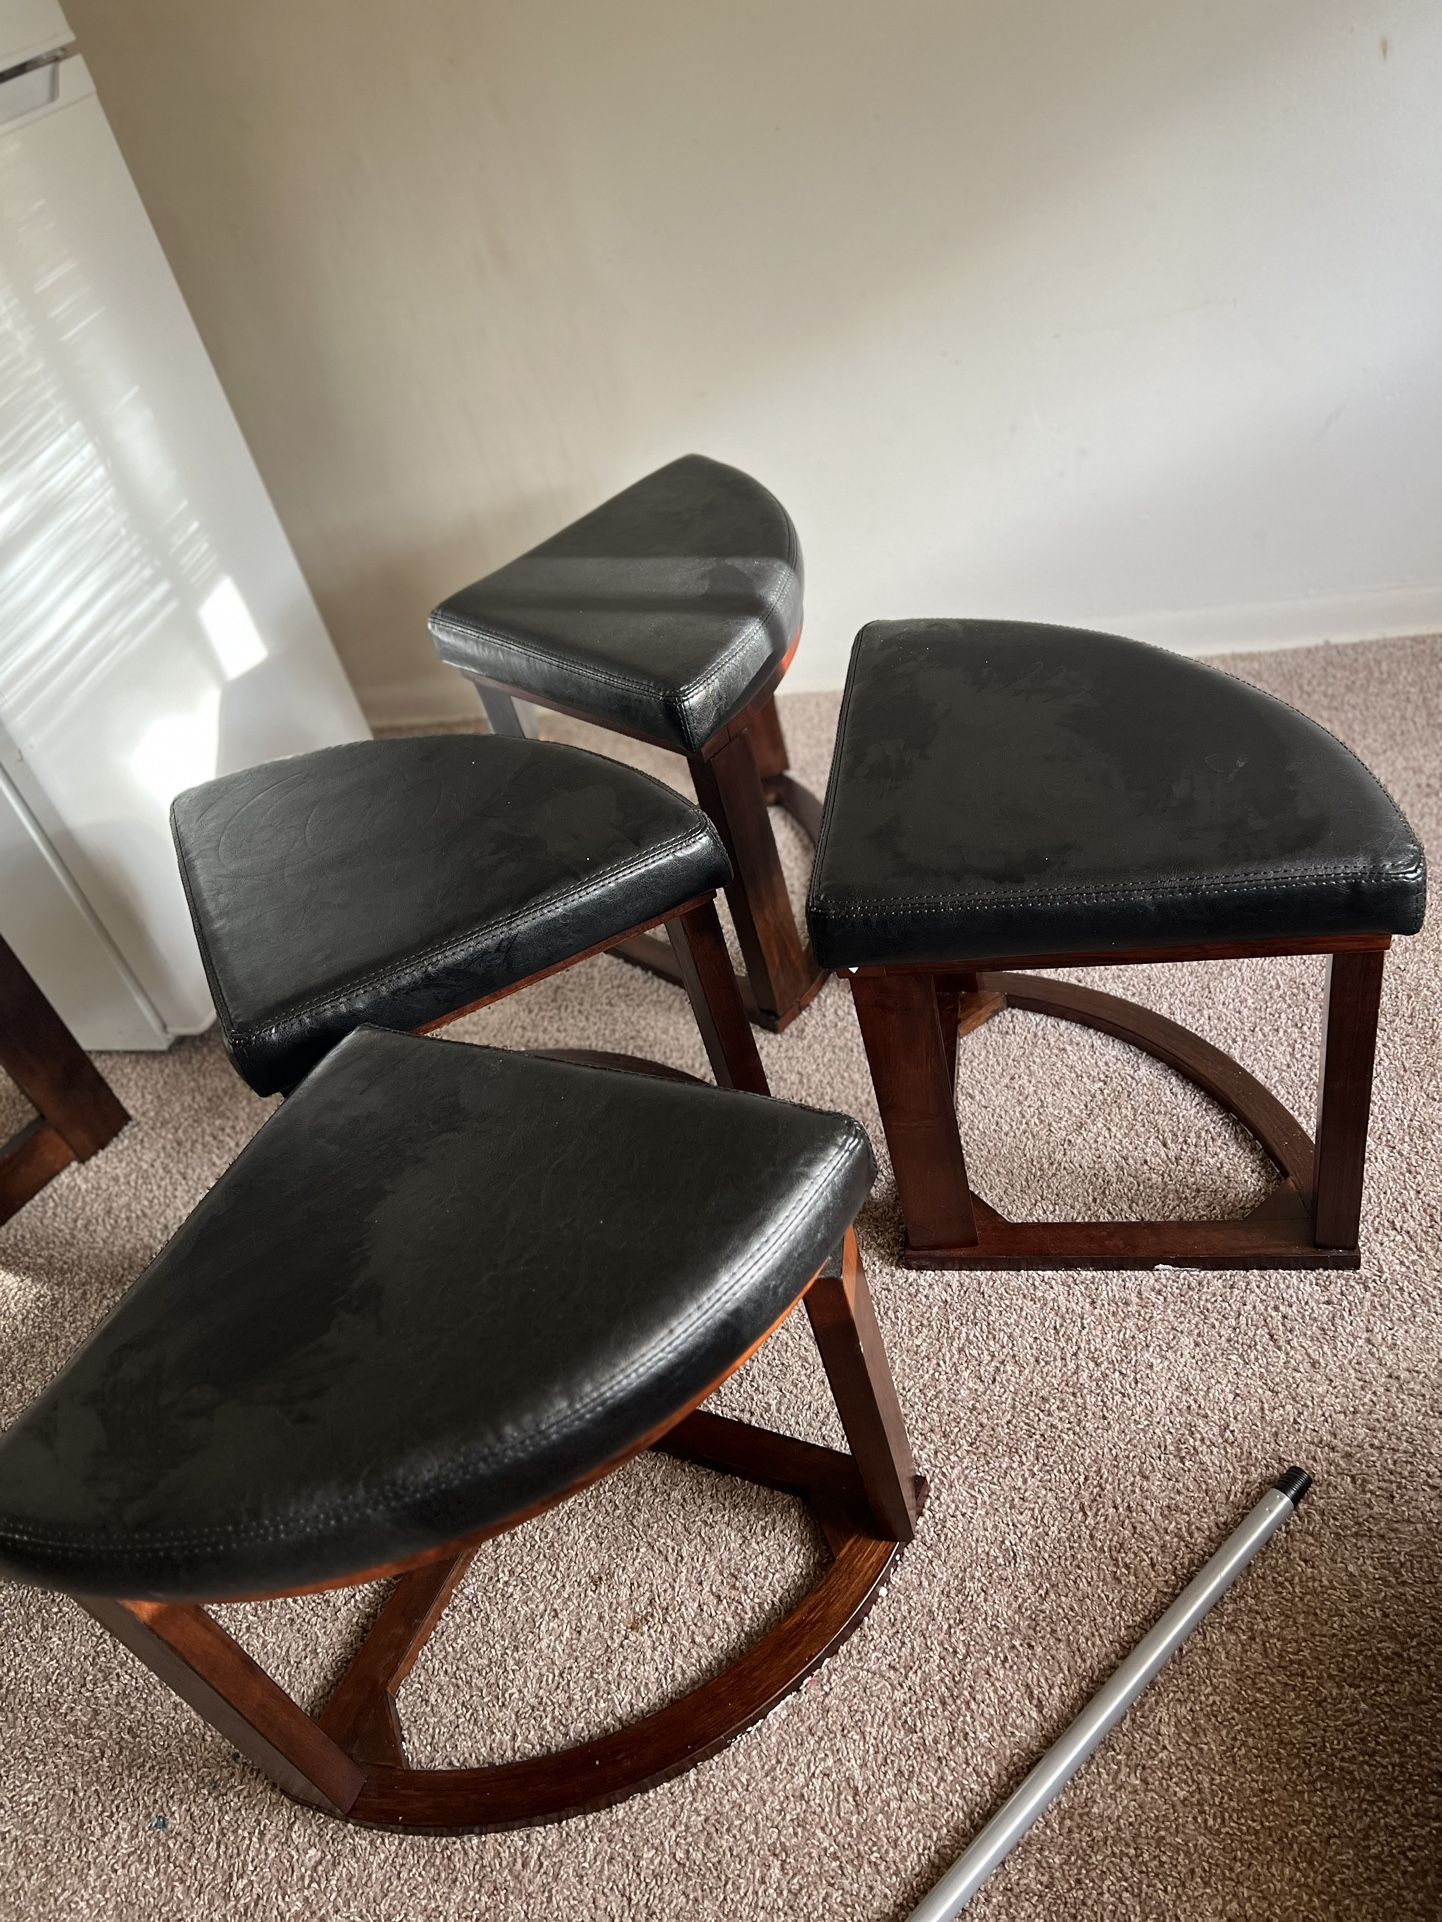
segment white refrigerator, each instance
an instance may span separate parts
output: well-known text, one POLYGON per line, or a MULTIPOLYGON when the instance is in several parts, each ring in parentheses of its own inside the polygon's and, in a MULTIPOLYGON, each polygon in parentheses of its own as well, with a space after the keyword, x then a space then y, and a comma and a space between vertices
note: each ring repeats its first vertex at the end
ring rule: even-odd
POLYGON ((0 0, 0 931, 85 1047, 154 1050, 214 1019, 171 849, 167 815, 174 793, 214 774, 368 733, 362 715, 148 220, 56 0, 0 0))

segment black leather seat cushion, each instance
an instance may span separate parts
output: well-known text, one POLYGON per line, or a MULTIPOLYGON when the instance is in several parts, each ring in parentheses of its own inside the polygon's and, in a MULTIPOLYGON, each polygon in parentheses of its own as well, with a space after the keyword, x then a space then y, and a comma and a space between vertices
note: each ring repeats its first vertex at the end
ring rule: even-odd
POLYGON ((1406 820, 1370 772, 1327 731, 1277 700, 1201 663, 1115 636, 1047 626, 972 619, 873 623, 855 641, 812 885, 808 916, 817 960, 832 968, 1028 956, 1418 929, 1424 911, 1424 859, 1406 820))
POLYGON ((230 774, 180 795, 172 809, 172 828, 198 940, 228 1047, 240 1073, 259 1094, 291 1089, 336 1041, 362 1021, 413 1031, 720 887, 731 878, 724 847, 706 815, 667 786, 608 758, 559 744, 456 734, 347 744, 230 774))
POLYGON ((62 1374, 0 1442, 0 1571, 52 1587, 140 1599, 216 1598, 317 1584, 416 1555, 519 1515, 623 1454, 702 1396, 794 1303, 861 1205, 874 1171, 866 1136, 853 1120, 755 1096, 365 1028, 344 1041, 263 1128, 62 1374))
POLYGON ((513 562, 445 600, 429 622, 442 661, 685 754, 695 754, 745 705, 785 655, 802 622, 802 562, 795 530, 783 507, 764 487, 738 470, 693 454, 652 473, 513 562))

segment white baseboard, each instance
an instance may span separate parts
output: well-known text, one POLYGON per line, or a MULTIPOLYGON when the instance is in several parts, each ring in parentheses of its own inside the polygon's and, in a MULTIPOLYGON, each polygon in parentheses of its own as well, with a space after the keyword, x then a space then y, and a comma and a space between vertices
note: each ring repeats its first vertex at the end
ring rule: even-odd
MULTIPOLYGON (((1442 633, 1442 582, 1353 595, 1167 612, 1133 613, 1113 618, 1083 619, 1081 625, 1127 635, 1189 655, 1261 652, 1327 643, 1349 643, 1442 633)), ((453 701, 437 694, 432 676, 356 689, 363 709, 373 728, 457 726, 478 720, 481 711, 472 689, 458 680, 453 701)), ((825 663, 816 662, 817 679, 805 672, 807 657, 804 648, 784 692, 839 692, 845 676, 845 658, 829 673, 825 663)))
POLYGON ((439 727, 461 725, 483 719, 482 709, 473 688, 456 677, 457 685, 454 700, 436 692, 433 675, 409 680, 356 688, 356 693, 364 713, 373 729, 408 726, 439 727))
POLYGON ((1172 612, 1141 613, 1109 624, 1112 630, 1194 655, 1271 650, 1332 642, 1356 642, 1442 633, 1442 582, 1358 594, 1172 612))

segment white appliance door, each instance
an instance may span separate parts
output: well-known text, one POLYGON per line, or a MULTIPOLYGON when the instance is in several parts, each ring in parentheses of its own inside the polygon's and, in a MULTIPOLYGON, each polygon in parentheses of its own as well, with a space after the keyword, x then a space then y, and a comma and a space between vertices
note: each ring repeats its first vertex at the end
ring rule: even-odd
MULTIPOLYGON (((153 1009, 160 1036, 202 1029, 214 1017, 169 842, 168 805, 178 790, 232 768, 365 735, 368 730, 100 109, 82 60, 56 63, 57 103, 0 126, 0 766, 117 963, 153 1009)), ((59 956, 36 931, 46 915, 7 886, 0 903, 4 934, 87 1047, 135 1046, 134 993, 117 991, 112 1020, 76 1003, 59 956)))
POLYGON ((72 41, 74 37, 57 0, 0 0, 0 72, 54 50, 72 41))
POLYGON ((163 1049, 171 1038, 152 1003, 122 959, 12 783, 0 771, 0 931, 35 978, 45 975, 45 992, 75 1034, 85 1037, 103 1035, 109 1049, 163 1049))

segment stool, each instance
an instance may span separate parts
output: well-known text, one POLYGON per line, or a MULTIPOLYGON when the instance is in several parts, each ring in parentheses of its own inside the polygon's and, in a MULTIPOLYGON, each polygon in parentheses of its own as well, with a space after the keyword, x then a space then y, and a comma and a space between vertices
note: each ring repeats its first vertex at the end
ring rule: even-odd
POLYGON ((172 809, 172 830, 198 942, 228 1050, 239 1073, 258 1094, 290 1091, 338 1039, 362 1022, 406 1030, 431 1030, 657 925, 666 927, 718 1082, 764 1094, 767 1085, 726 952, 713 897, 731 874, 723 846, 707 816, 663 783, 603 756, 556 743, 456 735, 348 743, 230 774, 180 795, 172 809))
POLYGON ((0 1441, 0 1573, 72 1595, 288 1794, 357 1823, 440 1832, 511 1827, 605 1806, 711 1755, 799 1684, 857 1626, 913 1528, 926 1488, 915 1472, 850 1227, 874 1173, 866 1136, 851 1119, 745 1095, 362 1028, 343 1041, 272 1117, 46 1393, 0 1441), (787 1492, 809 1502, 832 1557, 817 1586, 784 1620, 722 1673, 629 1728, 560 1753, 491 1767, 421 1768, 407 1765, 396 1695, 481 1543, 565 1499, 648 1447, 787 1492), (396 1577, 361 1648, 317 1717, 308 1716, 199 1604, 354 1585, 396 1577), (697 1409, 804 1300, 851 1451, 836 1452, 697 1409))
MULTIPOLYGON (((767 811, 768 802, 783 806, 814 841, 821 805, 788 772, 788 754, 772 697, 798 646, 802 608, 802 562, 795 529, 777 499, 740 470, 691 455, 654 472, 524 555, 444 601, 429 618, 438 654, 475 682, 495 733, 518 734, 515 696, 686 756, 698 801, 721 831, 734 869, 727 896, 745 964, 744 998, 752 1020, 778 1033, 807 1005, 825 979, 797 931, 767 811)), ((675 960, 662 943, 646 939, 617 950, 620 956, 677 981, 675 960)))
POLYGON ((1416 932, 1425 910, 1424 858, 1406 821, 1366 767, 1321 727, 1274 699, 1206 665, 1114 636, 1023 623, 933 620, 871 624, 855 643, 808 907, 815 953, 827 967, 848 971, 907 1225, 906 1261, 919 1267, 1356 1267, 1363 1168, 1384 953, 1393 935, 1416 932), (1251 1130, 1284 1179, 1245 1220, 1012 1223, 970 1191, 953 1094, 958 1038, 1007 1005, 1084 1024, 1127 1040, 1193 1080, 1251 1130), (1316 953, 1331 957, 1316 1143, 1260 1082, 1214 1046, 1133 1002, 1013 971, 1316 953))

